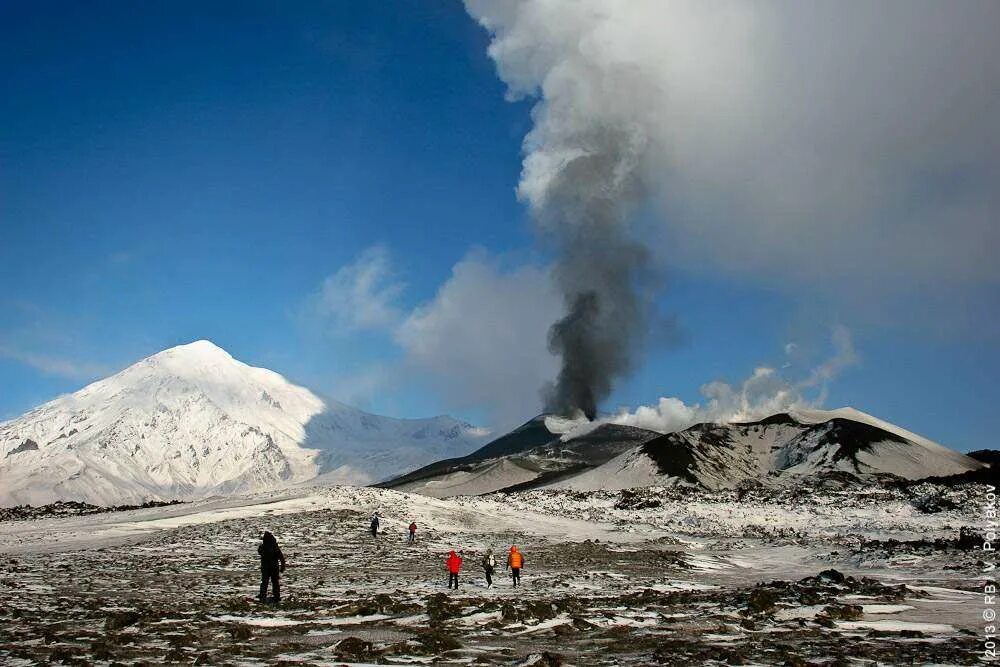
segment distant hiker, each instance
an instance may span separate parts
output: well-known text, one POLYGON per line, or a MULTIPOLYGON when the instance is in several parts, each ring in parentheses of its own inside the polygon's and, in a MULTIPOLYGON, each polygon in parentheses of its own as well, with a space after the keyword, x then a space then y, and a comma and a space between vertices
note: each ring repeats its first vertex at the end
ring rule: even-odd
POLYGON ((447 559, 445 564, 449 574, 448 587, 450 590, 453 586, 457 591, 458 587, 458 578, 462 562, 462 558, 457 555, 455 551, 451 551, 447 559))
POLYGON ((516 545, 512 545, 507 560, 507 567, 510 569, 514 587, 518 586, 520 582, 520 572, 524 563, 524 558, 522 554, 518 549, 516 545))
POLYGON ((492 588, 492 576, 496 566, 496 559, 491 548, 486 553, 482 560, 482 566, 484 570, 488 588, 492 588))
POLYGON ((279 571, 284 573, 286 565, 285 560, 274 536, 266 530, 262 536, 262 542, 258 547, 258 553, 261 559, 261 566, 262 578, 260 587, 259 598, 261 602, 265 602, 269 580, 273 593, 275 602, 280 602, 279 571))
POLYGON ((417 524, 412 521, 409 527, 408 543, 415 543, 415 536, 417 528, 417 524))
POLYGON ((373 538, 377 537, 377 535, 380 523, 380 517, 377 511, 371 516, 370 531, 373 538))

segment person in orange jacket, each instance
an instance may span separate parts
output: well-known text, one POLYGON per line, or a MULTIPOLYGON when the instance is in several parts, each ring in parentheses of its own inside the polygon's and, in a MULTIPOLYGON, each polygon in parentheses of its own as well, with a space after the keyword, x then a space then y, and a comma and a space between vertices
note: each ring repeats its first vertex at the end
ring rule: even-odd
POLYGON ((516 545, 512 545, 507 560, 507 568, 511 571, 513 583, 515 587, 519 585, 520 581, 520 572, 524 563, 524 559, 523 555, 518 549, 516 545))
POLYGON ((445 564, 449 574, 448 588, 450 589, 454 586, 457 591, 458 585, 458 577, 463 559, 457 555, 455 551, 451 551, 447 559, 445 564))

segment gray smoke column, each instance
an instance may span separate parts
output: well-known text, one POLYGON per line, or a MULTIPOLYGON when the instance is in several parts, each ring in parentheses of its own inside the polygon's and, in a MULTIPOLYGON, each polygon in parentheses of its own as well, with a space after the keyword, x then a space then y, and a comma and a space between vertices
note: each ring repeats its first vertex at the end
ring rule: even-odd
POLYGON ((533 111, 534 127, 525 140, 525 157, 518 195, 528 203, 543 237, 557 251, 553 276, 565 302, 565 314, 549 331, 549 349, 562 360, 557 380, 543 390, 547 410, 568 415, 580 410, 589 418, 595 417, 600 400, 608 395, 614 382, 631 371, 635 354, 642 346, 653 285, 647 248, 629 234, 628 220, 639 200, 643 187, 639 174, 647 142, 643 126, 632 119, 594 108, 637 85, 632 67, 607 66, 606 58, 565 60, 579 44, 581 26, 569 26, 564 44, 547 32, 532 38, 534 28, 546 29, 547 19, 534 13, 545 5, 522 3, 467 2, 467 9, 495 36, 489 50, 513 97, 539 94, 540 100, 533 111))
POLYGON ((562 360, 558 379, 543 391, 547 411, 568 415, 581 410, 590 420, 595 417, 600 400, 608 395, 615 380, 630 372, 634 355, 641 348, 646 327, 651 280, 647 248, 628 236, 626 223, 630 202, 634 201, 637 187, 627 162, 635 157, 614 149, 617 145, 626 150, 634 147, 625 136, 619 145, 614 138, 596 135, 581 143, 594 146, 595 150, 576 156, 563 166, 548 190, 544 206, 536 211, 548 239, 556 245, 556 262, 553 275, 565 301, 566 314, 549 330, 549 349, 562 360))

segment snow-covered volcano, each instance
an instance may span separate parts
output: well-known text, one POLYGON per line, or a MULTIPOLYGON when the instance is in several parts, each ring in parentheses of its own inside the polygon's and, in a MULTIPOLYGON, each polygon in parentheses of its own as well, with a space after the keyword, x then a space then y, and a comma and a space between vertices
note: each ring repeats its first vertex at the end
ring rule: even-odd
POLYGON ((957 474, 985 467, 981 462, 852 408, 833 410, 802 410, 778 414, 756 422, 726 424, 706 423, 665 435, 613 423, 583 422, 542 415, 462 458, 437 462, 381 485, 387 487, 434 496, 475 495, 501 490, 521 490, 529 488, 559 488, 585 491, 626 489, 635 487, 687 485, 710 489, 733 488, 748 480, 779 486, 806 478, 829 477, 841 483, 868 483, 879 476, 890 475, 909 480, 957 474))
POLYGON ((658 437, 656 432, 625 425, 607 424, 581 429, 575 434, 566 432, 575 422, 548 415, 540 415, 466 456, 434 463, 379 485, 384 487, 438 497, 461 495, 476 495, 503 490, 510 491, 534 488, 562 479, 569 478, 599 466, 642 443, 658 437))
POLYGON ((0 424, 0 505, 76 500, 99 504, 135 503, 153 499, 185 499, 272 488, 316 478, 326 481, 363 484, 387 478, 436 460, 465 454, 481 444, 488 432, 447 416, 409 420, 376 416, 319 396, 272 371, 243 364, 209 341, 199 341, 162 351, 110 377, 45 404, 16 419, 0 424))
POLYGON ((894 425, 852 408, 841 408, 836 410, 801 410, 777 414, 756 422, 725 424, 701 424, 651 440, 594 469, 553 485, 573 489, 620 489, 644 486, 686 484, 711 489, 733 488, 748 480, 777 485, 793 483, 804 478, 834 477, 843 482, 863 481, 886 475, 912 480, 958 474, 984 467, 983 463, 894 425))

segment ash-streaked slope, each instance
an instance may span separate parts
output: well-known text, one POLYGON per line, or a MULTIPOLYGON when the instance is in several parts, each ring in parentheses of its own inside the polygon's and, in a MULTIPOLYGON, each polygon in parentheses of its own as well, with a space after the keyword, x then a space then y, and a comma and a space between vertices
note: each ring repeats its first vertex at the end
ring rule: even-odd
POLYGON ((366 484, 436 460, 466 453, 480 444, 488 433, 449 417, 403 420, 369 414, 331 400, 324 399, 269 370, 245 365, 209 341, 199 341, 160 352, 110 377, 41 406, 16 419, 0 424, 0 505, 76 500, 104 505, 141 502, 152 499, 185 499, 268 489, 317 478, 330 482, 366 484))
POLYGON ((389 488, 437 497, 484 494, 502 490, 525 490, 572 476, 596 467, 648 440, 658 437, 658 433, 629 426, 605 424, 571 437, 564 434, 565 426, 558 418, 542 414, 467 456, 435 463, 380 485, 389 488))
POLYGON ((891 475, 911 480, 958 474, 984 467, 982 463, 903 429, 851 408, 827 411, 807 410, 777 414, 756 422, 728 424, 699 424, 678 432, 664 435, 622 454, 598 468, 555 483, 553 487, 581 490, 616 489, 660 485, 691 485, 711 489, 733 488, 750 479, 772 485, 790 484, 805 478, 833 476, 845 482, 870 480, 882 475, 891 475))

